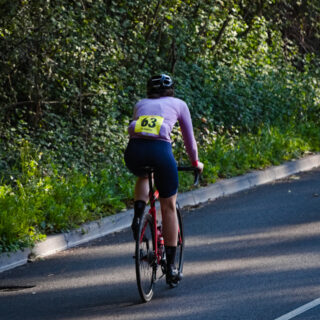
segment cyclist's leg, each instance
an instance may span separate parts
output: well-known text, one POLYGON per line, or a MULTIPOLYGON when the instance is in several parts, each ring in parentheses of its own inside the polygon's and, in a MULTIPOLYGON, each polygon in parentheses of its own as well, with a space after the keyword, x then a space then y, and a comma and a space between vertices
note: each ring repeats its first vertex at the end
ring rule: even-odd
POLYGON ((165 144, 166 149, 164 150, 161 162, 157 163, 155 174, 154 173, 155 184, 159 192, 159 196, 162 215, 163 225, 163 233, 165 245, 175 247, 177 244, 178 227, 178 223, 176 213, 176 204, 178 185, 178 174, 176 162, 172 153, 171 145, 166 143, 165 144))
POLYGON ((161 211, 162 217, 162 221, 163 233, 165 245, 167 264, 166 282, 172 286, 172 287, 176 285, 182 277, 175 265, 176 252, 178 239, 178 221, 176 211, 176 199, 177 195, 176 194, 168 198, 160 198, 161 211))
POLYGON ((178 224, 176 212, 176 202, 178 186, 178 174, 176 162, 173 155, 171 146, 168 142, 162 142, 162 147, 161 151, 156 158, 156 162, 154 166, 156 169, 154 174, 155 184, 159 192, 162 217, 163 234, 165 245, 167 264, 167 268, 166 277, 169 284, 173 282, 178 282, 178 272, 174 265, 175 261, 178 233, 178 224))
POLYGON ((174 195, 168 198, 160 198, 160 202, 162 218, 163 235, 165 243, 166 246, 170 246, 174 247, 177 245, 178 229, 178 223, 176 213, 176 202, 177 194, 174 195))
POLYGON ((147 176, 145 177, 138 177, 136 181, 134 199, 135 201, 139 201, 137 200, 143 201, 146 203, 148 202, 149 196, 149 185, 148 178, 147 176))
POLYGON ((138 177, 136 181, 134 199, 134 216, 131 227, 133 232, 134 238, 136 239, 137 234, 139 226, 139 222, 145 209, 146 205, 148 201, 148 196, 149 190, 148 179, 140 169, 147 164, 144 163, 146 154, 145 155, 146 146, 144 145, 144 141, 140 141, 135 139, 131 139, 125 151, 125 155, 124 156, 126 164, 129 170, 138 177))
POLYGON ((131 227, 133 234, 134 239, 136 239, 138 233, 140 221, 145 209, 146 205, 148 201, 149 185, 148 178, 146 177, 138 177, 136 183, 135 187, 134 204, 134 216, 132 222, 131 227))

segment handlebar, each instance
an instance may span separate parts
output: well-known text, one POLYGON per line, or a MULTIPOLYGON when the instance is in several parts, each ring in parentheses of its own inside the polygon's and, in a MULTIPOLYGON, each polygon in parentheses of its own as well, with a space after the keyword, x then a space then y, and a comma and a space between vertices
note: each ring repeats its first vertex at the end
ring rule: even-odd
POLYGON ((178 166, 178 171, 193 171, 194 175, 194 186, 197 186, 199 183, 200 174, 200 170, 196 167, 190 167, 190 166, 188 167, 178 166))

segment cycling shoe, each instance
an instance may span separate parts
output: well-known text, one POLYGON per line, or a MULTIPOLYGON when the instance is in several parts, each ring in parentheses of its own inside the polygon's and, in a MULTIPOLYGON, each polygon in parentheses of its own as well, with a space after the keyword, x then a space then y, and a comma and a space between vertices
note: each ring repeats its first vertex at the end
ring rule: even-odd
POLYGON ((174 265, 169 265, 171 266, 167 266, 166 279, 166 283, 172 287, 174 287, 178 285, 179 281, 181 281, 183 276, 181 272, 180 274, 178 270, 174 265))

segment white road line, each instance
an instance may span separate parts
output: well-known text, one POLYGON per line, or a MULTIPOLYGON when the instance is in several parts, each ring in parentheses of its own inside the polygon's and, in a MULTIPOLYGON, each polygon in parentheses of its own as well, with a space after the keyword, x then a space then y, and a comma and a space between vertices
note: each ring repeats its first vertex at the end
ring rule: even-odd
POLYGON ((288 313, 280 317, 275 319, 276 320, 288 320, 293 318, 298 315, 302 314, 302 313, 311 309, 319 305, 320 305, 320 298, 318 298, 288 313))

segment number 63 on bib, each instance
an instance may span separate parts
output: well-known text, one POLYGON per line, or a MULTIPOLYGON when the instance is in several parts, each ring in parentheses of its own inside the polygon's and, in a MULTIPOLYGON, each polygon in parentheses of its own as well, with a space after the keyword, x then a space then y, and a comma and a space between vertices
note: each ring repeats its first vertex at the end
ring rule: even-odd
POLYGON ((145 116, 140 116, 136 122, 135 128, 135 132, 138 133, 149 133, 157 135, 159 135, 160 131, 164 118, 160 116, 153 116, 147 115, 145 116))

